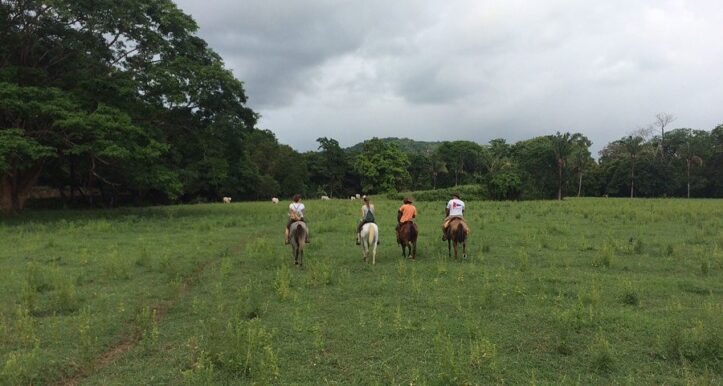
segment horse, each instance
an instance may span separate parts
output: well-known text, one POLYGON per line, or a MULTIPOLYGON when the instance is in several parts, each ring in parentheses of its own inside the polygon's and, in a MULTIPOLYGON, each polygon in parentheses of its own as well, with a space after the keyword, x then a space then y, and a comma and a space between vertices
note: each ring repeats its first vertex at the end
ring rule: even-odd
POLYGON ((290 243, 292 247, 292 255, 294 258, 295 265, 303 266, 304 247, 306 243, 306 238, 308 233, 308 229, 306 224, 302 221, 296 221, 290 225, 289 230, 289 235, 290 243))
POLYGON ((367 262, 370 248, 372 253, 372 264, 375 265, 375 260, 376 252, 378 241, 378 226, 374 223, 367 223, 362 226, 360 234, 361 242, 363 253, 363 261, 367 262))
POLYGON ((402 251, 402 256, 406 258, 410 255, 412 260, 416 260, 416 249, 418 233, 417 225, 414 222, 410 221, 404 223, 400 225, 399 230, 397 234, 397 242, 401 245, 402 251), (409 254, 405 251, 408 250, 409 254))
POLYGON ((446 238, 448 242, 448 246, 449 258, 451 255, 452 243, 454 246, 454 255, 456 259, 458 256, 458 244, 462 244, 463 252, 463 258, 467 259, 466 250, 466 235, 464 230, 463 219, 459 218, 454 218, 448 223, 446 238))

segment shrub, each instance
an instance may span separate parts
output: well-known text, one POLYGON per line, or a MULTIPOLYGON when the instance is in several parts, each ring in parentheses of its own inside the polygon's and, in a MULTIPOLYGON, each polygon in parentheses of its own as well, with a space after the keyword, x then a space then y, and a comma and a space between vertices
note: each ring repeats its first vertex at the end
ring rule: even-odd
POLYGON ((608 268, 610 267, 613 254, 613 248, 609 245, 605 245, 599 253, 593 258, 592 265, 594 267, 603 267, 608 268))
POLYGON ((632 306, 638 306, 640 301, 639 296, 635 288, 633 287, 631 282, 627 281, 624 289, 620 296, 620 301, 624 304, 632 306))
POLYGON ((681 326, 673 326, 666 334, 666 339, 664 342, 663 351, 666 358, 678 362, 685 360, 697 365, 704 366, 709 366, 717 371, 721 371, 721 360, 723 357, 720 327, 707 325, 700 320, 696 324, 689 328, 685 328, 681 326))
POLYGON ((593 371, 600 373, 610 373, 614 368, 614 356, 608 341, 599 333, 593 344, 588 348, 591 356, 591 367, 593 371))
POLYGON ((10 353, 6 358, 0 371, 0 380, 4 385, 6 381, 10 385, 33 384, 40 383, 39 378, 43 373, 44 363, 41 357, 40 343, 36 341, 32 350, 26 351, 18 351, 10 353))
POLYGON ((290 272, 287 265, 283 264, 276 272, 275 288, 278 295, 281 300, 286 300, 290 296, 291 276, 290 272))
POLYGON ((485 188, 479 185, 462 185, 462 186, 439 189, 418 191, 396 192, 388 193, 387 198, 400 201, 406 197, 412 197, 418 201, 446 201, 450 199, 450 192, 459 192, 463 199, 464 200, 482 200, 490 198, 485 188))
POLYGON ((271 333, 264 328, 258 319, 247 321, 232 319, 226 322, 225 327, 218 326, 210 331, 210 337, 206 344, 204 351, 208 353, 210 361, 220 370, 249 379, 258 384, 272 384, 276 382, 279 376, 278 360, 271 343, 272 339, 271 333))

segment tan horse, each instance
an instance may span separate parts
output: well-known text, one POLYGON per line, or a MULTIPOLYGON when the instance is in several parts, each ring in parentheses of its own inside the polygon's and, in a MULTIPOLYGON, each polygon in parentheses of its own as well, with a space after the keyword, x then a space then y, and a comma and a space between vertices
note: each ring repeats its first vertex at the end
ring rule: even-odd
POLYGON ((402 224, 399 229, 397 236, 397 242, 401 245, 403 258, 409 257, 413 260, 416 260, 416 249, 418 233, 418 229, 416 223, 409 221, 402 224))
POLYGON ((304 247, 306 243, 306 239, 308 231, 307 225, 302 221, 296 221, 290 225, 289 229, 290 231, 289 236, 292 249, 292 256, 294 257, 295 265, 303 266, 304 247))
POLYGON ((451 253, 452 245, 454 246, 454 255, 456 259, 458 256, 458 244, 462 244, 463 254, 463 258, 467 259, 466 250, 466 236, 464 228, 463 219, 459 218, 453 218, 449 223, 447 229, 447 233, 446 238, 448 242, 448 247, 449 257, 451 257, 451 253))

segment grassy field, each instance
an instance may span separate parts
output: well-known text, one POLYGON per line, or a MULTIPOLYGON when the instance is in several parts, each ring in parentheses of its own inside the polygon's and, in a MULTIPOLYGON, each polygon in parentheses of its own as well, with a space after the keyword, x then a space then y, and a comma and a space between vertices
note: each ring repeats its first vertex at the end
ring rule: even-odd
POLYGON ((417 262, 402 259, 393 235, 398 202, 375 200, 382 239, 375 267, 361 262, 361 249, 353 244, 359 201, 305 201, 312 236, 303 270, 293 266, 289 247, 282 244, 286 205, 241 203, 110 210, 29 212, 18 218, 0 220, 0 384, 349 384, 499 384, 503 383, 548 384, 721 384, 723 380, 723 200, 568 199, 562 202, 467 202, 467 217, 472 229, 466 260, 449 259, 439 230, 444 202, 418 202, 420 234, 417 262))

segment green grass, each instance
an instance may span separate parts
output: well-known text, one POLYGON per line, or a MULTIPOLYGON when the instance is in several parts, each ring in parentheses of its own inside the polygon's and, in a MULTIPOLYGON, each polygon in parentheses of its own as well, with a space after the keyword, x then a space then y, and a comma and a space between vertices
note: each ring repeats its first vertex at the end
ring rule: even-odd
POLYGON ((379 199, 375 201, 382 239, 375 266, 364 264, 354 234, 360 203, 345 201, 306 201, 312 241, 307 247, 304 269, 294 268, 289 247, 282 244, 286 205, 248 203, 141 208, 106 211, 37 211, 0 222, 0 384, 76 382, 83 384, 375 383, 384 384, 592 383, 659 384, 664 383, 721 384, 723 334, 723 207, 720 200, 569 199, 562 202, 467 202, 467 217, 472 229, 466 260, 448 259, 446 243, 440 241, 444 202, 418 202, 420 235, 417 263, 403 259, 392 234, 399 202, 379 199))

